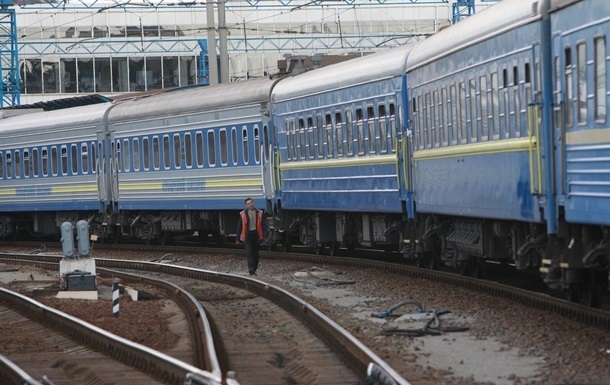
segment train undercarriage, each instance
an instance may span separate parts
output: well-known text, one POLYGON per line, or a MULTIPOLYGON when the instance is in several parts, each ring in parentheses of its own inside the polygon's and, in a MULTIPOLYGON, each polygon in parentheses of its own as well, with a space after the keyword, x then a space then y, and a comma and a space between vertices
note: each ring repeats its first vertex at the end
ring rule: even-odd
POLYGON ((415 260, 422 267, 435 268, 441 264, 453 267, 464 274, 476 277, 483 277, 487 260, 511 265, 520 270, 538 270, 549 288, 562 291, 569 300, 598 308, 608 293, 610 277, 610 229, 601 227, 576 225, 560 222, 560 228, 557 235, 548 236, 543 224, 477 219, 471 219, 430 215, 420 215, 420 220, 414 230, 414 236, 405 238, 405 247, 402 252, 405 257, 415 260))

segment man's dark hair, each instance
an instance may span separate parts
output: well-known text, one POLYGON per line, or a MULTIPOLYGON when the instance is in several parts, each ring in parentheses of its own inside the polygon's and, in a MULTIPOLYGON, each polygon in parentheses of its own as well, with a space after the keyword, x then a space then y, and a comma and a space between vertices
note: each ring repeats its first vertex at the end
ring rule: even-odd
POLYGON ((249 197, 245 199, 244 203, 246 203, 251 200, 253 200, 253 199, 249 197))

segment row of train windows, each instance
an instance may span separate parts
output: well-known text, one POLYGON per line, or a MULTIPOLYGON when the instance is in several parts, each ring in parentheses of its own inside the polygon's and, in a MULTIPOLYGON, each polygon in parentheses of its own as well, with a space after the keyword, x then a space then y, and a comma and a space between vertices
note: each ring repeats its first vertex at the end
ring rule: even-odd
MULTIPOLYGON (((576 43, 575 52, 575 61, 572 46, 567 45, 564 49, 564 66, 562 71, 559 55, 555 57, 555 100, 557 113, 556 117, 558 124, 562 122, 561 106, 562 94, 561 74, 563 73, 565 85, 565 128, 573 128, 576 116, 578 125, 588 124, 589 118, 588 70, 587 41, 576 43), (576 80, 576 112, 574 106, 574 80, 576 80)), ((593 85, 593 114, 592 119, 597 123, 605 123, 607 115, 607 105, 606 40, 604 35, 593 38, 593 85)))
POLYGON ((356 151, 358 155, 373 154, 382 154, 395 151, 397 126, 401 125, 397 118, 395 104, 391 102, 388 107, 389 115, 384 104, 366 107, 366 117, 364 113, 365 109, 358 107, 355 111, 355 121, 351 109, 324 114, 316 114, 315 121, 313 116, 286 119, 286 140, 287 156, 289 160, 308 159, 318 159, 349 156, 354 155, 356 151))
POLYGON ((530 63, 525 62, 521 76, 518 66, 512 67, 512 71, 507 68, 489 75, 485 74, 475 78, 464 80, 433 90, 426 90, 411 100, 415 147, 419 149, 429 149, 453 144, 482 141, 521 136, 521 125, 525 118, 525 109, 528 102, 532 101, 532 84, 530 63))
MULTIPOLYGON (((207 166, 214 167, 218 160, 223 167, 230 163, 237 165, 240 160, 247 166, 250 162, 250 141, 247 127, 243 126, 239 135, 237 127, 232 127, 229 132, 225 127, 217 132, 209 130, 205 136, 203 132, 189 133, 138 138, 116 140, 115 145, 120 172, 156 169, 176 169, 198 167, 204 167, 205 155, 207 151, 207 166), (218 144, 215 138, 218 134, 218 144)), ((260 137, 259 128, 255 125, 253 130, 254 160, 255 165, 260 163, 260 137)), ((269 159, 269 152, 267 144, 264 151, 264 158, 269 159)), ((267 126, 263 126, 264 137, 268 138, 267 126)))
POLYGON ((91 144, 82 143, 80 146, 76 144, 27 149, 9 150, 0 153, 0 179, 24 178, 54 175, 73 175, 95 173, 97 168, 96 148, 96 144, 92 142, 91 144))

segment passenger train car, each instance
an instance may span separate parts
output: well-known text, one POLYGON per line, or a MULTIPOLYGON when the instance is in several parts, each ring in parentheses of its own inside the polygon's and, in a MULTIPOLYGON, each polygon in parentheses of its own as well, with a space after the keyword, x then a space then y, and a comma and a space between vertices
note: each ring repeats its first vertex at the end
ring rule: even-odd
POLYGON ((99 155, 103 150, 104 115, 112 104, 104 103, 91 106, 79 107, 61 111, 41 112, 0 119, 0 239, 17 236, 21 233, 57 233, 58 226, 65 221, 91 220, 105 212, 107 196, 102 177, 106 165, 99 161, 104 157, 99 155))
POLYGON ((399 171, 402 153, 396 145, 404 129, 405 60, 412 47, 403 47, 398 49, 337 64, 283 80, 273 90, 272 98, 274 125, 276 129, 278 151, 279 185, 277 196, 277 215, 282 221, 278 224, 288 235, 282 243, 289 246, 292 236, 318 253, 327 246, 333 255, 342 241, 350 248, 356 246, 396 247, 402 234, 401 223, 403 214, 411 203, 403 175, 399 171))
POLYGON ((521 269, 539 269, 548 285, 564 290, 571 299, 598 306, 608 287, 610 256, 610 132, 608 126, 607 36, 610 30, 610 2, 603 0, 505 0, 416 44, 366 56, 294 76, 175 91, 114 103, 0 119, 0 236, 7 237, 21 231, 40 234, 59 233, 56 226, 65 220, 87 219, 97 235, 117 241, 123 235, 164 243, 174 234, 198 234, 203 241, 233 233, 246 196, 268 211, 271 227, 270 246, 300 243, 320 253, 327 247, 333 255, 341 247, 374 247, 398 251, 432 269, 443 262, 473 276, 482 276, 486 260, 510 263, 521 269))
POLYGON ((218 240, 226 234, 233 234, 237 226, 237 210, 243 209, 245 197, 251 197, 264 205, 265 199, 273 197, 272 170, 270 166, 271 121, 269 111, 269 94, 276 80, 263 79, 218 86, 165 93, 113 106, 108 113, 108 128, 113 154, 113 179, 119 179, 118 188, 113 191, 113 223, 106 228, 115 238, 125 233, 147 241, 158 240, 165 243, 172 235, 197 231, 202 241, 206 241, 209 233, 218 240))

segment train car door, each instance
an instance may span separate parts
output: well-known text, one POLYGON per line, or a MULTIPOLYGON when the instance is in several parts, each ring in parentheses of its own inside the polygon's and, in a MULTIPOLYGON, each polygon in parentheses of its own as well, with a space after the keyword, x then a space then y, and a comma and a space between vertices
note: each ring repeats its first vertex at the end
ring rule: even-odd
POLYGON ((94 161, 96 162, 97 176, 98 196, 100 204, 100 212, 106 213, 111 194, 109 188, 108 178, 107 157, 105 153, 106 148, 105 144, 106 136, 104 131, 97 133, 97 146, 96 150, 97 154, 94 161))
POLYGON ((263 118, 262 140, 261 147, 261 158, 263 193, 267 201, 275 199, 274 161, 271 133, 272 135, 272 121, 267 118, 263 118))

